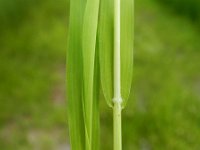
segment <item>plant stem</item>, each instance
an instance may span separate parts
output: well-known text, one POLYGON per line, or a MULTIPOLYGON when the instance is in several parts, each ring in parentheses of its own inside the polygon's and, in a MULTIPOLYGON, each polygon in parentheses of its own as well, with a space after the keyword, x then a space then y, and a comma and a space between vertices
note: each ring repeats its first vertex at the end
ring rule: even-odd
POLYGON ((114 150, 122 150, 122 140, 121 125, 121 103, 117 102, 114 103, 113 114, 114 130, 113 129, 114 135, 114 150))
POLYGON ((120 63, 121 65, 120 56, 120 0, 114 0, 114 98, 120 100, 121 98, 121 70, 120 63))
POLYGON ((121 66, 120 55, 120 0, 114 0, 114 96, 113 101, 114 105, 113 112, 113 122, 114 142, 114 150, 122 150, 122 141, 121 124, 121 104, 122 100, 121 95, 121 69, 120 64, 121 66))

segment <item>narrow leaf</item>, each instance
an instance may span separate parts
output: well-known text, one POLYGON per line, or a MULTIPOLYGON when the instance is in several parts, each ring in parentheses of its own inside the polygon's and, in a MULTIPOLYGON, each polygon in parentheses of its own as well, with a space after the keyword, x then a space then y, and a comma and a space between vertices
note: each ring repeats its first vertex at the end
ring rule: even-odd
POLYGON ((132 81, 133 65, 133 50, 134 42, 133 44, 134 38, 134 0, 122 0, 121 3, 121 92, 123 101, 122 103, 122 107, 125 107, 126 104, 128 99, 131 88, 132 81))
POLYGON ((114 1, 112 0, 101 0, 100 10, 99 29, 99 49, 100 61, 101 79, 102 89, 106 100, 108 105, 112 107, 113 89, 113 47, 114 49, 113 45, 114 39, 113 41, 114 33, 114 6, 114 1))
POLYGON ((82 42, 81 35, 82 31, 83 17, 85 6, 86 1, 84 0, 74 0, 70 2, 70 14, 69 35, 68 43, 67 58, 67 84, 68 116, 68 121, 70 136, 71 149, 74 150, 85 150, 85 135, 84 120, 82 102, 83 85, 82 60, 82 42))
POLYGON ((98 101, 97 103, 98 97, 98 93, 97 91, 99 87, 97 82, 98 78, 97 74, 98 68, 96 64, 96 59, 95 55, 99 56, 96 53, 96 48, 97 28, 98 24, 99 6, 99 0, 87 0, 86 8, 84 16, 83 31, 82 45, 83 61, 83 70, 84 92, 84 109, 86 132, 86 139, 88 140, 86 144, 86 150, 91 150, 94 146, 96 150, 97 149, 96 140, 99 135, 98 134, 98 130, 100 129, 97 129, 98 125, 93 126, 93 122, 98 123, 99 116, 98 115, 98 101))

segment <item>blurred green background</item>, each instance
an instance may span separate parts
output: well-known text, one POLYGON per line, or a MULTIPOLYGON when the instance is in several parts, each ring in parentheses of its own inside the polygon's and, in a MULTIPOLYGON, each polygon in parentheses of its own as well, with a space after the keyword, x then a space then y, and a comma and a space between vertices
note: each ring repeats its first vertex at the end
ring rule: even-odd
MULTIPOLYGON (((200 150, 200 29, 200 2, 197 0, 137 0, 135 6, 135 59, 133 89, 127 107, 123 112, 123 150, 200 150)), ((0 150, 65 150, 69 149, 69 142, 67 124, 67 101, 65 97, 65 58, 67 47, 67 38, 69 10, 69 0, 0 0, 0 150)), ((101 150, 112 150, 112 110, 108 108, 102 96, 101 105, 101 150)))

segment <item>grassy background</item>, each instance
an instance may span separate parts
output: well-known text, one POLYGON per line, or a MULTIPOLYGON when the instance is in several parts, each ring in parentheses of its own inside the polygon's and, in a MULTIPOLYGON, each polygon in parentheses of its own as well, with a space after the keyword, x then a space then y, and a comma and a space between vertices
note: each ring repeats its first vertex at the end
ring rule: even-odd
POLYGON ((196 22, 197 20, 199 23, 200 19, 200 1, 198 0, 157 0, 159 1, 169 8, 170 8, 171 11, 174 11, 179 14, 187 16, 191 20, 196 22))
MULTIPOLYGON (((146 150, 198 150, 200 146, 200 74, 199 70, 200 64, 200 33, 197 23, 192 21, 194 17, 199 15, 198 5, 189 0, 184 0, 184 2, 168 0, 152 1, 142 0, 136 2, 135 18, 136 23, 135 32, 135 59, 133 88, 127 108, 123 112, 123 146, 125 150, 131 150, 135 149, 146 150), (186 6, 190 6, 190 10, 197 10, 189 15, 186 6)), ((63 150, 69 147, 66 113, 67 105, 67 101, 65 98, 65 54, 67 47, 67 30, 69 6, 69 0, 45 0, 41 1, 37 0, 0 0, 0 43, 0 149, 5 150, 63 150)), ((101 105, 101 149, 112 150, 112 111, 106 105, 102 96, 101 105)))

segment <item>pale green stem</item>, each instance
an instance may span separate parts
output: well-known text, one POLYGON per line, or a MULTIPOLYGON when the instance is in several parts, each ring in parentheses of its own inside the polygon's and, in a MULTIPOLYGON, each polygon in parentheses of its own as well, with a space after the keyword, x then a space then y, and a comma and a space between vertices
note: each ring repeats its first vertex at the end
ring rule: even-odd
POLYGON ((113 122, 114 142, 114 150, 122 150, 122 141, 121 124, 121 104, 122 100, 121 95, 121 70, 120 63, 121 65, 120 58, 120 0, 114 0, 114 96, 113 101, 114 105, 113 112, 113 122))
POLYGON ((114 102, 113 114, 114 130, 113 129, 114 135, 114 150, 122 150, 122 140, 121 125, 121 103, 116 102, 115 104, 114 102))
POLYGON ((121 70, 120 63, 121 65, 120 56, 120 0, 115 0, 114 3, 114 12, 115 10, 114 15, 114 97, 115 99, 118 98, 120 99, 121 97, 121 70))

